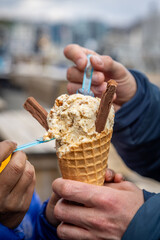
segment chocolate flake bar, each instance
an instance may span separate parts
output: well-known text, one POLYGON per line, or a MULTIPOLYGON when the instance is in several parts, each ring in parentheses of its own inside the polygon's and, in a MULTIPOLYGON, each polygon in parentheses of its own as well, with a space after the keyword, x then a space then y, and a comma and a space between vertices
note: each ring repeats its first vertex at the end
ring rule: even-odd
POLYGON ((24 104, 25 105, 23 105, 26 110, 31 113, 31 114, 44 128, 48 131, 49 127, 48 129, 47 118, 48 113, 47 112, 33 97, 28 97, 24 104))
POLYGON ((100 133, 100 132, 104 130, 105 126, 108 116, 111 106, 113 99, 114 94, 116 91, 117 85, 116 81, 112 80, 109 80, 107 83, 107 88, 102 97, 101 100, 96 120, 96 131, 100 133))

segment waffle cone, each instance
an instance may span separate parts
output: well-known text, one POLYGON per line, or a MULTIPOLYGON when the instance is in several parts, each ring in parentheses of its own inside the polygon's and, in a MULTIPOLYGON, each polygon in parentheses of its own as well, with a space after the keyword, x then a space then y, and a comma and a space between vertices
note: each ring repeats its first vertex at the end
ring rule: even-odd
POLYGON ((103 185, 104 183, 105 177, 105 173, 107 166, 108 156, 110 147, 110 143, 112 135, 112 130, 108 131, 104 131, 97 135, 96 139, 83 143, 81 143, 75 147, 72 146, 69 152, 67 152, 63 155, 60 157, 58 157, 60 170, 61 170, 62 178, 67 179, 75 180, 91 184, 99 185, 103 185))

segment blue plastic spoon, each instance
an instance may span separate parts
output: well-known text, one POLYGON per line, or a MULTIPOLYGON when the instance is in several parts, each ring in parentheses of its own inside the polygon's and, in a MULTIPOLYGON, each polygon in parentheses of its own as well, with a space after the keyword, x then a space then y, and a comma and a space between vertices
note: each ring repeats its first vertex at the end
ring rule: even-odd
POLYGON ((80 94, 92 96, 94 97, 94 93, 90 90, 92 81, 93 69, 93 68, 90 61, 90 57, 93 55, 90 54, 88 55, 87 56, 87 65, 85 69, 83 79, 82 88, 81 88, 76 92, 78 93, 82 93, 80 94))
POLYGON ((35 141, 24 144, 17 147, 14 151, 15 152, 29 148, 35 146, 39 144, 48 142, 53 140, 56 138, 54 138, 47 140, 45 140, 44 142, 43 137, 36 139, 35 141))

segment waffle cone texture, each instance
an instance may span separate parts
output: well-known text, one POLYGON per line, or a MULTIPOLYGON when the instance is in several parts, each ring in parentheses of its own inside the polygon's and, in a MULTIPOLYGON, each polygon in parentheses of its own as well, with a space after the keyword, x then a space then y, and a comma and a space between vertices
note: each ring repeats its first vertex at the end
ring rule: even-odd
MULTIPOLYGON (((69 152, 67 152, 59 158, 59 156, 58 159, 60 170, 63 178, 66 179, 74 180, 83 182, 91 184, 100 185, 100 186, 104 184, 105 177, 105 173, 107 166, 109 152, 111 139, 112 135, 112 130, 109 131, 104 131, 102 132, 92 141, 81 143, 75 147, 72 146, 69 152)), ((58 156, 58 152, 57 155, 58 156)))

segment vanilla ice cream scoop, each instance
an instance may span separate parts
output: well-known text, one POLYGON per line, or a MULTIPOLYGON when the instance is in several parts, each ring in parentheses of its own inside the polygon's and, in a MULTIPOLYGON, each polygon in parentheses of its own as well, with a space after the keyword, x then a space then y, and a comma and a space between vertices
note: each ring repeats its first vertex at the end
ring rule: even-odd
MULTIPOLYGON (((44 139, 56 138, 56 142, 58 143, 58 152, 62 154, 70 150, 70 147, 75 146, 80 143, 85 142, 91 141, 99 134, 96 130, 95 123, 98 110, 100 102, 100 99, 89 96, 85 96, 81 94, 76 94, 70 95, 64 94, 57 98, 53 107, 48 115, 47 120, 49 128, 48 132, 45 134, 44 139)), ((114 120, 114 110, 112 105, 104 130, 110 130, 113 128, 114 120)))

